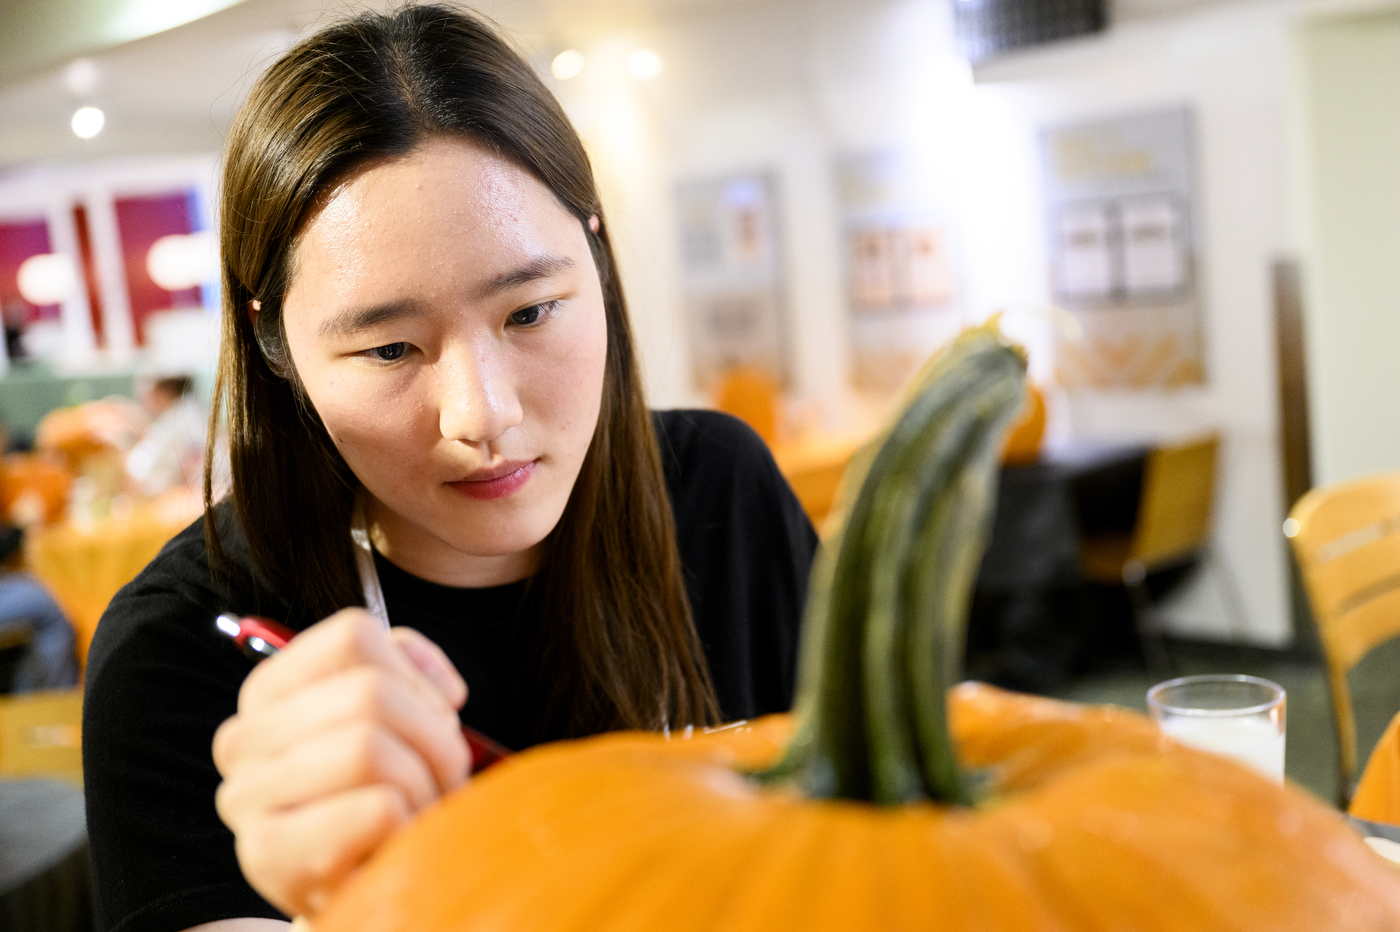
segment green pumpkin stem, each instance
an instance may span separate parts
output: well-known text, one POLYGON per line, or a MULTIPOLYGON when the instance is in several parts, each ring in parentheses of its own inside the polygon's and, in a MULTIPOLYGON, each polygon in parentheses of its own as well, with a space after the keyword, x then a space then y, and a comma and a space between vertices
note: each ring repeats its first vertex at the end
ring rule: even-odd
POLYGON ((840 500, 851 503, 840 528, 819 553, 809 586, 795 708, 799 725, 785 758, 759 779, 795 783, 806 795, 895 805, 924 800, 963 805, 973 802, 973 782, 956 761, 947 719, 947 690, 959 679, 970 595, 991 524, 993 491, 1003 436, 1024 400, 1024 358, 991 324, 962 334, 921 372, 899 417, 882 441, 859 453, 844 479, 840 500))

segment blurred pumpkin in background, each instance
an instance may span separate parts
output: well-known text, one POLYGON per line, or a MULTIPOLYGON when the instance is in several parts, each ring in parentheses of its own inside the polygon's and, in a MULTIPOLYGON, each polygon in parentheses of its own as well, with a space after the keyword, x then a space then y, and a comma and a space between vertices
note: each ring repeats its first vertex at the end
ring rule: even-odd
POLYGON ((0 462, 0 520, 18 526, 26 526, 37 523, 51 523, 62 519, 72 476, 62 459, 42 454, 15 453, 4 457, 0 462))
POLYGON ((148 419, 140 405, 128 398, 113 396, 107 398, 51 411, 37 425, 34 448, 66 457, 72 473, 80 475, 88 472, 92 461, 124 456, 141 436, 146 428, 148 419))
POLYGON ((1001 461, 1006 465, 1021 465, 1033 462, 1038 458, 1046 424, 1046 406, 1043 394, 1034 384, 1026 382, 1025 404, 1020 417, 1013 425, 1006 438, 1001 461))
POLYGON ((141 406, 131 399, 118 396, 110 397, 50 411, 37 425, 35 440, 35 450, 62 458, 75 479, 74 496, 69 516, 87 521, 108 511, 111 502, 126 482, 125 457, 147 427, 148 418, 141 406))
POLYGON ((675 741, 653 734, 625 733, 546 745, 509 758, 421 815, 348 880, 313 922, 317 932, 467 932, 471 930, 975 930, 1260 932, 1400 932, 1400 876, 1325 806, 1295 788, 1277 785, 1233 761, 1179 746, 1137 712, 1071 705, 970 684, 947 690, 958 673, 968 601, 986 537, 1004 431, 1022 402, 1024 361, 991 327, 970 331, 933 362, 879 451, 857 457, 843 493, 851 503, 844 525, 814 566, 803 637, 796 713, 675 741))
POLYGON ((715 405, 717 409, 743 420, 771 447, 777 439, 778 429, 780 387, 775 379, 765 371, 752 366, 739 366, 726 371, 720 379, 715 390, 715 405))

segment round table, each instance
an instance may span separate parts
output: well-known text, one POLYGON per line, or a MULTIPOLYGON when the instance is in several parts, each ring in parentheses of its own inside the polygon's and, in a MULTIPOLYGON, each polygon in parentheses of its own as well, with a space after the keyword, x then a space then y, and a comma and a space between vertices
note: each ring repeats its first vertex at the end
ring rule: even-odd
POLYGON ((94 927, 93 899, 82 790, 61 781, 36 779, 0 782, 0 930, 24 930, 28 932, 90 932, 94 927))
POLYGON ((68 522, 29 530, 24 550, 28 570, 46 586, 73 625, 79 662, 85 664, 87 651, 97 625, 110 600, 122 586, 131 581, 171 538, 199 516, 203 506, 196 496, 181 489, 160 498, 141 503, 125 515, 109 517, 85 527, 68 522))

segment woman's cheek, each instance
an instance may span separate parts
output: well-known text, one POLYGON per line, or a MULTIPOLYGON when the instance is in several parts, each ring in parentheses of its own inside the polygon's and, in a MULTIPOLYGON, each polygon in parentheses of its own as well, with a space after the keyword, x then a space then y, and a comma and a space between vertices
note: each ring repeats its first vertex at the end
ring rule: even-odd
POLYGON ((565 440, 572 454, 581 460, 591 440, 597 420, 603 386, 607 347, 606 324, 600 305, 571 335, 568 351, 560 355, 548 374, 534 381, 543 396, 541 405, 554 413, 552 426, 565 440))
POLYGON ((383 468, 411 459, 414 446, 410 441, 420 432, 422 407, 408 394, 379 387, 371 388, 349 384, 347 380, 336 386, 319 402, 313 397, 313 403, 334 442, 355 471, 359 471, 358 461, 384 459, 384 463, 363 463, 383 468))

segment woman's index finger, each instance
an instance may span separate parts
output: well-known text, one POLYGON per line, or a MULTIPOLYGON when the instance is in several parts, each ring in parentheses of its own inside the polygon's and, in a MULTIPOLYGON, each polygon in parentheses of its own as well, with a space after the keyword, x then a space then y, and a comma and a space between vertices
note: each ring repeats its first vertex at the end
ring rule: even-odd
POLYGON ((239 712, 256 711, 315 681, 353 667, 370 664, 399 672, 412 680, 422 676, 390 637, 384 624, 362 608, 352 607, 339 611, 302 632, 277 655, 257 665, 245 680, 239 694, 239 712))
POLYGON ((406 627, 395 627, 390 629, 390 637, 421 674, 434 684, 453 707, 459 709, 465 704, 469 687, 451 661, 438 645, 416 630, 406 627))

